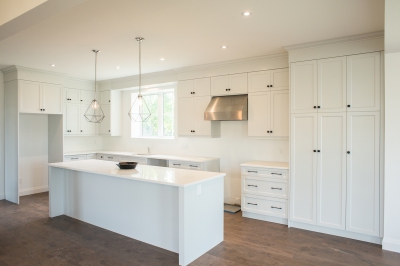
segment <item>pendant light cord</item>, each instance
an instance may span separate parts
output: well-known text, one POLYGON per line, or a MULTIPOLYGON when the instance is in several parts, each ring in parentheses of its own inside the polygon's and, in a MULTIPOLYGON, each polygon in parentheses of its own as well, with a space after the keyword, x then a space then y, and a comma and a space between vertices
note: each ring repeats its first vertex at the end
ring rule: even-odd
POLYGON ((142 40, 139 40, 139 95, 141 95, 141 44, 142 40))
POLYGON ((94 83, 95 93, 94 100, 96 100, 97 84, 97 55, 100 50, 93 50, 91 51, 95 52, 95 85, 94 83))

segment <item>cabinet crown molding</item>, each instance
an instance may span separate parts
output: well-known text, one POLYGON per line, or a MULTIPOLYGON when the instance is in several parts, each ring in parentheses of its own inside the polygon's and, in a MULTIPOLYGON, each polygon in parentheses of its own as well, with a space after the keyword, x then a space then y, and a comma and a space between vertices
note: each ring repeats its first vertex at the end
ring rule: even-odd
POLYGON ((39 73, 43 73, 60 76, 65 77, 67 77, 67 75, 61 73, 49 71, 37 69, 26 67, 14 65, 13 66, 7 67, 0 70, 3 74, 5 74, 17 71, 21 71, 21 70, 33 72, 39 73))
POLYGON ((369 39, 380 38, 384 37, 384 31, 377 31, 377 32, 355 35, 344 37, 325 40, 306 43, 294 45, 285 46, 284 49, 288 51, 305 49, 315 47, 328 45, 332 45, 342 43, 357 41, 369 39))

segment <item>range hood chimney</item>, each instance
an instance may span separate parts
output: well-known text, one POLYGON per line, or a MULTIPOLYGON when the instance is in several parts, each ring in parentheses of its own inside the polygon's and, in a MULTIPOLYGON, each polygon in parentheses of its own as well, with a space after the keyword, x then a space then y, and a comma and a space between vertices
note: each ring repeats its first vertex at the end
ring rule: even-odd
POLYGON ((232 96, 221 96, 213 97, 210 102, 204 113, 204 120, 215 121, 244 121, 248 120, 248 95, 236 95, 232 96))

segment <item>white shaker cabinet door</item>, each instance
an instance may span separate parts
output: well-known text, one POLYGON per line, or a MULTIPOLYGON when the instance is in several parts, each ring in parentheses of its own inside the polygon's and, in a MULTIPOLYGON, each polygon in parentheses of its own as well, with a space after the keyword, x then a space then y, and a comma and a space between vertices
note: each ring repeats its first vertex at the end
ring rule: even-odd
POLYGON ((111 91, 103 91, 102 93, 101 91, 100 98, 101 98, 100 103, 104 105, 105 104, 110 104, 111 102, 111 91))
POLYGON ((270 92, 266 92, 262 93, 250 93, 248 96, 248 136, 268 136, 270 131, 271 126, 270 119, 271 115, 270 92))
POLYGON ((203 78, 199 79, 194 79, 193 82, 193 92, 194 92, 193 96, 195 97, 206 96, 210 96, 210 92, 211 88, 210 78, 203 78))
POLYGON ((193 97, 193 91, 194 93, 193 84, 193 80, 186 80, 182 81, 179 81, 178 84, 178 94, 177 92, 178 98, 187 97, 193 97))
POLYGON ((69 88, 65 88, 65 92, 64 97, 65 97, 64 101, 68 103, 80 103, 80 90, 78 89, 69 88))
POLYGON ((321 226, 345 230, 346 199, 346 115, 345 111, 340 113, 318 113, 318 150, 321 151, 317 153, 318 158, 317 171, 317 224, 321 226))
POLYGON ((24 81, 19 81, 19 112, 26 113, 42 113, 41 109, 41 83, 36 82, 24 81))
POLYGON ((318 108, 318 112, 345 112, 347 107, 346 106, 346 57, 338 57, 326 59, 318 60, 318 106, 321 108, 318 108))
POLYGON ((66 104, 66 134, 69 135, 75 135, 80 134, 80 104, 66 104))
POLYGON ((194 128, 193 128, 195 135, 199 135, 206 136, 211 135, 211 121, 208 121, 204 120, 204 112, 210 102, 211 98, 210 96, 205 96, 203 97, 194 97, 193 100, 193 120, 194 128))
POLYGON ((88 105, 88 107, 90 103, 94 100, 95 96, 95 92, 93 91, 81 90, 80 93, 80 103, 83 103, 88 105))
POLYGON ((230 93, 228 93, 229 85, 229 76, 227 75, 225 76, 221 76, 211 77, 211 95, 215 96, 222 95, 226 95, 230 93))
POLYGON ((249 93, 254 92, 269 92, 271 88, 270 89, 271 83, 271 75, 270 71, 257 71, 259 72, 254 72, 248 73, 248 91, 249 93))
POLYGON ((247 77, 247 73, 243 73, 241 74, 229 75, 229 89, 228 94, 247 94, 248 92, 248 87, 247 89, 248 84, 247 77))
POLYGON ((95 135, 96 131, 96 123, 88 122, 84 116, 85 113, 89 106, 84 105, 80 105, 80 133, 83 135, 95 135))
POLYGON ((193 119, 194 109, 193 102, 193 98, 182 98, 178 99, 178 134, 181 135, 193 135, 194 125, 193 119))
POLYGON ((346 230, 359 233, 375 236, 379 236, 379 178, 380 180, 379 157, 380 149, 379 145, 380 133, 380 112, 349 112, 347 115, 347 149, 349 153, 347 156, 347 201, 346 230))
POLYGON ((104 115, 105 116, 103 120, 100 124, 100 134, 103 135, 111 135, 111 117, 110 105, 101 105, 104 115))
POLYGON ((300 222, 311 224, 316 224, 316 199, 317 195, 316 191, 317 185, 317 180, 316 176, 317 170, 317 114, 293 114, 291 117, 291 187, 291 197, 290 220, 300 222))
POLYGON ((304 113, 317 112, 318 101, 317 98, 317 60, 307 61, 303 62, 291 63, 291 113, 304 113))
POLYGON ((281 90, 279 91, 270 91, 271 97, 271 118, 270 135, 278 137, 289 137, 289 119, 290 121, 289 112, 289 90, 281 90))
POLYGON ((62 86, 60 85, 42 83, 42 97, 41 106, 44 111, 42 112, 49 114, 62 114, 62 97, 63 93, 62 86))
POLYGON ((379 51, 374 53, 369 53, 350 56, 347 57, 347 99, 348 111, 380 111, 380 94, 381 88, 380 74, 381 70, 380 61, 381 61, 379 51))
POLYGON ((289 68, 284 68, 286 69, 281 69, 271 70, 271 84, 270 86, 271 90, 288 90, 289 88, 289 68))

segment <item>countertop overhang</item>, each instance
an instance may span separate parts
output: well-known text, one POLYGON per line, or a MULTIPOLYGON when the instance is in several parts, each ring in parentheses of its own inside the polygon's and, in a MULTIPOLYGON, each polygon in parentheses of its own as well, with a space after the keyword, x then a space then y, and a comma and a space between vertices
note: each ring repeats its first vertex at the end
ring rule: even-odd
POLYGON ((227 174, 223 173, 181 169, 137 164, 136 169, 128 170, 123 170, 119 169, 115 162, 100 160, 91 159, 93 160, 88 160, 65 162, 53 163, 47 164, 51 167, 96 174, 114 177, 161 184, 170 186, 185 187, 201 183, 201 182, 225 176, 227 174))

